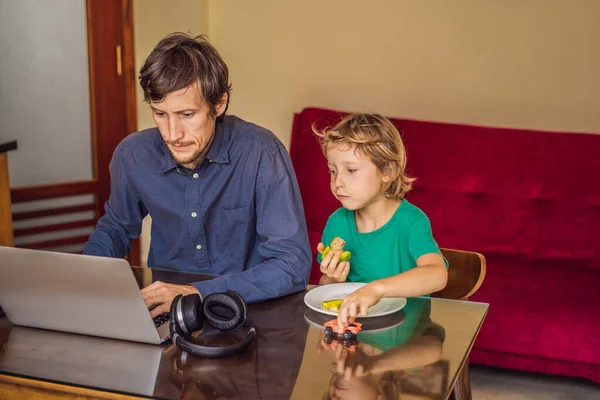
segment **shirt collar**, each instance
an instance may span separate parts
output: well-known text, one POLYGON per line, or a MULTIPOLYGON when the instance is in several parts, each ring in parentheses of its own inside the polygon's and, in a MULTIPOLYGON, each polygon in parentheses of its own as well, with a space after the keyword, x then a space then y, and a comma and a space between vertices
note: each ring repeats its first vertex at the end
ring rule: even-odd
MULTIPOLYGON (((229 122, 226 116, 224 120, 216 123, 215 135, 212 143, 205 158, 210 162, 223 163, 229 163, 229 122)), ((177 167, 177 163, 173 158, 164 140, 161 135, 160 139, 161 143, 160 145, 163 150, 163 159, 158 173, 165 173, 177 167)))
POLYGON ((223 163, 229 163, 229 148, 231 135, 230 134, 230 121, 226 116, 223 121, 217 122, 214 140, 209 149, 206 157, 210 162, 223 163))

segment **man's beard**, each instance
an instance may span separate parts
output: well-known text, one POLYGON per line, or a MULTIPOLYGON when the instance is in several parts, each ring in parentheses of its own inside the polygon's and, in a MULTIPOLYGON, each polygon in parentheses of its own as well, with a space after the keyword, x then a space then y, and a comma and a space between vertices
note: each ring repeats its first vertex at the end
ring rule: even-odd
MULTIPOLYGON (((190 164, 199 159, 203 154, 203 150, 198 147, 196 147, 196 149, 192 155, 188 157, 184 158, 181 158, 177 156, 175 152, 170 148, 172 147, 168 147, 171 154, 176 163, 180 165, 190 164)), ((174 146, 176 142, 175 143, 171 142, 169 145, 174 146)), ((179 144, 181 143, 176 143, 179 144)))
POLYGON ((182 142, 178 141, 170 142, 171 141, 165 142, 169 145, 175 147, 175 145, 195 145, 196 148, 192 155, 183 159, 177 157, 174 153, 171 147, 167 146, 173 158, 177 164, 182 165, 187 165, 192 164, 199 160, 206 155, 214 140, 214 134, 203 148, 201 148, 199 144, 195 142, 182 142))

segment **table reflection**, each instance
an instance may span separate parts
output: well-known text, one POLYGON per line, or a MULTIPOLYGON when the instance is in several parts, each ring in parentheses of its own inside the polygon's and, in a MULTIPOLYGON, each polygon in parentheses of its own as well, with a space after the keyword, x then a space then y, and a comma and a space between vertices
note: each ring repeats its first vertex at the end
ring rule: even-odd
POLYGON ((429 399, 443 399, 448 382, 449 362, 441 359, 445 334, 444 328, 430 319, 431 304, 428 299, 409 299, 402 316, 388 318, 389 328, 382 328, 380 322, 363 319, 366 329, 359 333, 357 342, 345 345, 343 341, 329 339, 321 331, 316 347, 317 353, 331 359, 331 376, 327 392, 323 394, 323 399, 399 399, 403 393, 429 399))

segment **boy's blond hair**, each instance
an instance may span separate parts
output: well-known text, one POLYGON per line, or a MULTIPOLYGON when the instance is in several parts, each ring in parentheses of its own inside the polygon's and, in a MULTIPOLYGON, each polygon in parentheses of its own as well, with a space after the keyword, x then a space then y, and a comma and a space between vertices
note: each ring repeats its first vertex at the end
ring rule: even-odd
POLYGON ((319 138, 321 148, 326 157, 328 145, 335 144, 343 144, 355 149, 362 155, 371 160, 381 173, 389 174, 391 183, 384 193, 386 197, 400 200, 412 189, 412 185, 415 179, 406 175, 406 151, 399 132, 390 120, 379 114, 350 113, 334 126, 320 131, 313 125, 313 131, 319 138))

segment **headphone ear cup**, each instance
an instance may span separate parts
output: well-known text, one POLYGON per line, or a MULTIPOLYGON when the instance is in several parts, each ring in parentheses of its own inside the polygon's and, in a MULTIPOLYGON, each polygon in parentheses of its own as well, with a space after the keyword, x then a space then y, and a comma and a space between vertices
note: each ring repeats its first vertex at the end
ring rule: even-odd
POLYGON ((236 297, 236 296, 229 293, 213 293, 204 299, 203 309, 205 322, 213 327, 222 331, 229 331, 234 330, 241 326, 245 321, 246 317, 246 305, 244 301, 240 301, 241 296, 236 297), (221 315, 215 312, 215 307, 225 307, 234 313, 229 316, 221 315))
POLYGON ((243 311, 243 320, 245 321, 247 317, 247 304, 243 297, 237 292, 235 291, 228 291, 227 293, 231 296, 236 299, 239 304, 240 307, 243 311))
POLYGON ((171 304, 170 311, 170 325, 171 337, 175 333, 181 336, 185 336, 185 334, 182 330, 179 325, 179 320, 177 315, 177 311, 179 304, 181 301, 183 296, 179 293, 173 300, 171 304))
POLYGON ((184 322, 188 335, 195 331, 201 330, 203 326, 203 315, 202 300, 198 294, 192 294, 184 296, 181 300, 182 304, 183 322, 184 322))

